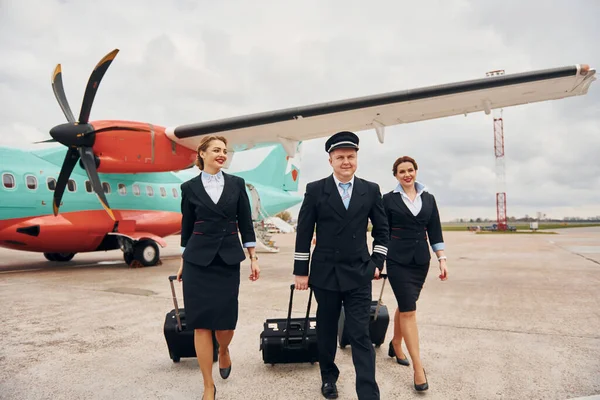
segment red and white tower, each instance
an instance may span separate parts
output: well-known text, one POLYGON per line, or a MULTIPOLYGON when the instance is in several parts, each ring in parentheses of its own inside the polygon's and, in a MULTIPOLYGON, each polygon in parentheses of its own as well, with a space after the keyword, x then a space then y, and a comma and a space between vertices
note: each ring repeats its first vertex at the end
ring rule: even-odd
MULTIPOLYGON (((505 153, 503 127, 503 109, 492 109, 494 132, 494 148, 496 172, 496 179, 497 187, 496 198, 497 222, 498 230, 507 230, 507 224, 506 200, 505 177, 505 153)), ((486 77, 504 75, 504 70, 486 72, 486 77)))

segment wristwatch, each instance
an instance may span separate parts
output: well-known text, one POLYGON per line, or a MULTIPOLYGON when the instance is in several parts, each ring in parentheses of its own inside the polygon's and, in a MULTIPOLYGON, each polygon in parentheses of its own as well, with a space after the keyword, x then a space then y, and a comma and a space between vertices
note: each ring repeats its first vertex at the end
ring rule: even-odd
POLYGON ((258 261, 258 256, 255 255, 249 258, 252 260, 254 260, 258 261))

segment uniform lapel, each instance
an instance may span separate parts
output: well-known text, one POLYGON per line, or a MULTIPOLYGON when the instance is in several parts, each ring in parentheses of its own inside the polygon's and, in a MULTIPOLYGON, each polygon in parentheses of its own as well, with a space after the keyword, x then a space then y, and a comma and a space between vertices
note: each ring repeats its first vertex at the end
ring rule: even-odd
POLYGON ((417 216, 421 216, 421 215, 425 216, 429 216, 430 214, 430 209, 432 205, 430 197, 427 194, 427 192, 423 192, 421 195, 422 206, 420 211, 417 215, 417 216))
MULTIPOLYGON (((208 208, 217 213, 221 215, 226 216, 220 207, 215 204, 207 193, 202 181, 201 175, 197 176, 199 177, 194 178, 194 182, 190 186, 192 190, 198 199, 208 208)), ((225 191, 226 187, 225 187, 219 203, 221 202, 221 200, 226 193, 225 191)))
MULTIPOLYGON (((354 180, 354 184, 352 189, 350 201, 348 209, 346 212, 345 217, 340 226, 339 230, 343 229, 363 207, 365 202, 366 186, 360 179, 355 176, 354 180)), ((342 205, 343 208, 343 202, 342 205)))
POLYGON ((408 215, 408 216, 413 219, 417 219, 416 218, 409 209, 404 202, 402 197, 402 193, 394 192, 392 196, 393 199, 399 208, 408 215))
POLYGON ((326 181, 325 192, 329 195, 328 199, 328 203, 336 212, 341 218, 345 218, 347 214, 347 211, 342 201, 341 197, 337 188, 332 174, 326 181))
POLYGON ((224 183, 223 191, 217 203, 217 207, 221 210, 225 208, 228 203, 229 203, 236 193, 232 184, 231 176, 227 174, 223 173, 224 183))

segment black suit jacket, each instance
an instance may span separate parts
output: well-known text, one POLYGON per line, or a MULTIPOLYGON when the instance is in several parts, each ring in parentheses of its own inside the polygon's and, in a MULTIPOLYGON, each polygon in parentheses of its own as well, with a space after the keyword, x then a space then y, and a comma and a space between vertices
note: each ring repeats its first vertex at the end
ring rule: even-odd
POLYGON ((244 179, 236 176, 223 173, 224 183, 223 192, 216 205, 206 191, 199 175, 181 184, 182 200, 181 204, 182 218, 181 244, 185 249, 182 256, 186 261, 203 266, 209 265, 218 253, 225 263, 231 265, 242 261, 246 258, 238 234, 238 228, 244 243, 256 241, 251 214, 250 202, 246 190, 244 179))
POLYGON ((344 206, 332 174, 328 177, 308 184, 298 218, 294 263, 294 275, 309 276, 309 284, 317 288, 346 291, 365 285, 373 279, 375 268, 383 269, 389 236, 388 223, 383 206, 381 193, 377 184, 355 177, 348 211, 344 206), (366 236, 369 218, 372 222, 373 254, 369 253, 366 236), (316 245, 310 261, 310 250, 316 224, 316 245))
POLYGON ((387 260, 391 260, 403 264, 429 264, 431 257, 427 240, 434 244, 443 242, 443 238, 438 209, 434 196, 427 192, 421 192, 422 208, 415 217, 403 201, 400 193, 389 192, 382 197, 390 228, 390 238, 388 246, 387 260))

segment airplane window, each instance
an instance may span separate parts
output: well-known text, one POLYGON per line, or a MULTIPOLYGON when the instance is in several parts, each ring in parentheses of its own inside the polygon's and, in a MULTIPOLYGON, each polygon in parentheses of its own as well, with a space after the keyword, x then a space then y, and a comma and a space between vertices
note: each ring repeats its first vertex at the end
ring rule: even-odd
POLYGON ((118 186, 118 191, 120 195, 125 195, 127 194, 127 190, 125 185, 121 183, 119 183, 118 186))
POLYGON ((152 187, 148 185, 147 187, 146 185, 146 192, 149 197, 150 197, 154 196, 154 192, 152 187))
POLYGON ((67 185, 67 187, 68 191, 72 192, 76 191, 76 184, 74 180, 70 179, 69 178, 67 185))
POLYGON ((110 184, 106 182, 102 182, 103 190, 104 188, 104 193, 109 194, 111 193, 111 189, 110 184))
POLYGON ((139 196, 141 193, 141 192, 140 188, 138 184, 134 184, 132 185, 133 193, 135 196, 139 196))
POLYGON ((3 179, 3 184, 5 188, 7 188, 11 189, 15 187, 15 179, 13 175, 11 174, 6 173, 2 175, 3 179))
POLYGON ((28 188, 32 190, 35 190, 37 187, 37 180, 35 176, 29 175, 26 178, 26 183, 28 188))
POLYGON ((50 177, 48 177, 47 180, 47 186, 50 191, 54 191, 56 187, 56 181, 54 178, 50 177))
POLYGON ((161 198, 162 197, 166 197, 167 194, 165 189, 164 187, 160 187, 161 198))
POLYGON ((176 188, 174 188, 172 189, 173 197, 176 198, 178 197, 178 192, 176 188))
POLYGON ((88 180, 86 180, 85 183, 86 190, 88 193, 92 193, 93 189, 92 188, 91 182, 88 180))

